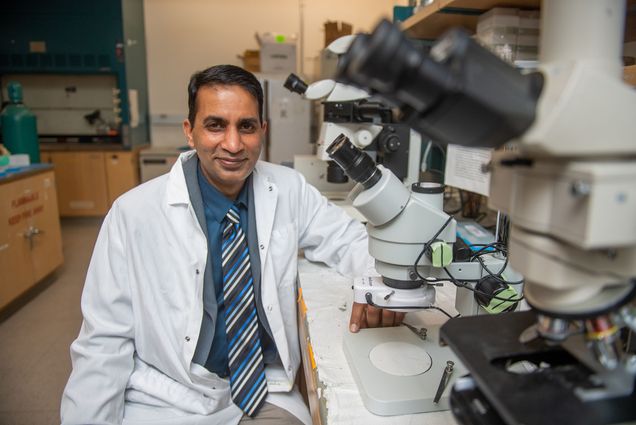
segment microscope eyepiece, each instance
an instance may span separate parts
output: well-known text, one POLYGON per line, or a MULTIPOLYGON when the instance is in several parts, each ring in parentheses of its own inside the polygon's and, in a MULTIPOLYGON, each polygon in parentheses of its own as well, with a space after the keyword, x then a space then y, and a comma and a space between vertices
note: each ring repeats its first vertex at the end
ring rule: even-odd
POLYGON ((351 179, 363 185, 366 190, 372 187, 380 180, 382 175, 380 170, 376 166, 373 160, 366 153, 354 146, 348 138, 344 134, 340 134, 331 144, 327 149, 327 153, 333 161, 337 163, 351 179))
POLYGON ((308 85, 299 77, 292 72, 287 78, 283 86, 290 91, 302 95, 307 91, 308 85))
POLYGON ((440 143, 479 147, 498 147, 524 133, 535 120, 538 99, 543 87, 543 76, 539 73, 525 75, 480 45, 461 29, 454 29, 441 36, 428 53, 411 41, 398 26, 383 20, 371 34, 362 34, 357 36, 345 54, 339 57, 336 78, 337 82, 362 88, 389 104, 399 107, 403 113, 403 121, 422 134, 440 143))

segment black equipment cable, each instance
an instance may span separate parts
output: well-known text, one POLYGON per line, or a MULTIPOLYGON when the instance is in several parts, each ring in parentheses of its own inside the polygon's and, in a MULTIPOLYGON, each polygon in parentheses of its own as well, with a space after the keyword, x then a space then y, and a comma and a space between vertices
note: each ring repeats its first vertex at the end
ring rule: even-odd
POLYGON ((479 250, 471 256, 471 261, 476 259, 488 275, 479 279, 464 280, 463 283, 455 278, 445 266, 443 268, 449 278, 448 279, 440 278, 425 278, 419 272, 417 266, 423 256, 428 250, 432 244, 454 218, 450 215, 447 220, 435 234, 424 246, 422 250, 416 259, 413 267, 417 276, 425 282, 440 282, 449 281, 458 287, 464 288, 478 294, 503 302, 521 302, 524 298, 523 294, 516 298, 504 298, 478 290, 466 284, 468 282, 480 282, 485 278, 490 277, 502 283, 512 285, 522 284, 524 280, 509 282, 502 278, 501 274, 508 264, 508 258, 507 251, 503 245, 498 242, 487 244, 478 244, 470 245, 475 247, 482 246, 479 250), (503 253, 505 257, 504 265, 498 273, 493 273, 485 264, 481 258, 482 255, 490 254, 488 248, 493 248, 495 251, 503 253))

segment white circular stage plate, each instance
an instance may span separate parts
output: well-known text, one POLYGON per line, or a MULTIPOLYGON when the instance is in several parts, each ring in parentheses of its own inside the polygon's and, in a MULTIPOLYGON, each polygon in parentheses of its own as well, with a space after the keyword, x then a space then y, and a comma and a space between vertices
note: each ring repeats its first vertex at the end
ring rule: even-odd
POLYGON ((430 369, 432 361, 430 356, 427 351, 422 348, 412 344, 403 342, 392 341, 380 344, 372 349, 369 356, 371 363, 378 369, 388 374, 398 376, 412 376, 421 374, 426 372, 430 369))

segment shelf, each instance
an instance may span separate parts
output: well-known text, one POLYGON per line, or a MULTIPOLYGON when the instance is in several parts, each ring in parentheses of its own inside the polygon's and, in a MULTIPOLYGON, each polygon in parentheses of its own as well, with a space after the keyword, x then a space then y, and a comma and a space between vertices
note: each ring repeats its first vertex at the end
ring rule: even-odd
POLYGON ((540 7, 541 0, 434 0, 431 4, 427 5, 410 18, 403 22, 402 27, 405 33, 412 38, 423 39, 435 39, 451 27, 462 26, 474 34, 479 15, 495 7, 511 7, 527 9, 536 9, 540 7))

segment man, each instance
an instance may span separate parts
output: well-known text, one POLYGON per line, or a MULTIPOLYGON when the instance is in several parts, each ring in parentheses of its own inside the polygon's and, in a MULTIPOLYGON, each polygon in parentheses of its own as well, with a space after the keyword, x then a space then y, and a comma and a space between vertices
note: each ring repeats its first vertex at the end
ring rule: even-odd
MULTIPOLYGON (((62 399, 62 422, 66 424, 84 423, 205 424, 267 423, 286 424, 311 423, 308 412, 294 384, 300 360, 296 318, 297 251, 302 248, 308 260, 321 261, 348 275, 364 274, 371 264, 364 227, 330 204, 294 170, 258 161, 267 124, 262 117, 263 91, 254 76, 238 67, 222 64, 192 75, 188 90, 189 114, 182 127, 192 151, 183 154, 169 173, 140 186, 117 199, 105 220, 96 243, 82 298, 83 322, 78 338, 71 346, 73 369, 62 399)), ((366 316, 364 306, 355 306, 351 324, 353 331, 367 325, 393 324, 394 316, 376 311, 366 316)))

